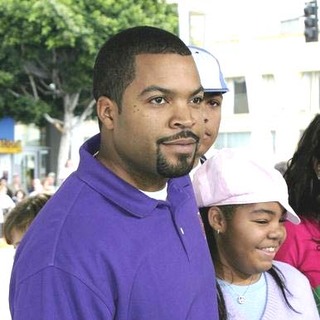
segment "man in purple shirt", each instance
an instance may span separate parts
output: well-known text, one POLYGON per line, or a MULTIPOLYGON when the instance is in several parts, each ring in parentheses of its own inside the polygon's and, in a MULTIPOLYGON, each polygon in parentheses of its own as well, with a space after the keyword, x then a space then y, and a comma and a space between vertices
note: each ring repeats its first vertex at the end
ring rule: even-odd
POLYGON ((117 34, 106 42, 100 50, 94 66, 93 93, 96 100, 100 133, 84 143, 80 150, 80 163, 78 169, 70 175, 33 222, 23 239, 16 253, 10 288, 10 308, 13 320, 88 319, 126 319, 147 320, 218 319, 214 271, 200 221, 191 183, 188 174, 197 159, 198 144, 204 132, 202 110, 203 90, 190 50, 178 37, 161 29, 145 26, 127 29, 117 34))

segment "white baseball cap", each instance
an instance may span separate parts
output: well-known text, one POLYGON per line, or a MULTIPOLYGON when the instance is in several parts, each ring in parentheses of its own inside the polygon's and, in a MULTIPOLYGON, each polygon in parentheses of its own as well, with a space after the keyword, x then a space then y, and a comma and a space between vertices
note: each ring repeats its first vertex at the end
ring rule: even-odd
POLYGON ((211 158, 204 162, 194 174, 193 183, 196 199, 198 207, 205 207, 225 205, 247 204, 265 202, 278 202, 284 207, 287 212, 287 219, 295 224, 300 224, 300 219, 288 203, 288 190, 286 182, 280 172, 262 158, 254 155, 252 149, 230 148, 224 148, 216 152, 211 158))
POLYGON ((221 70, 220 65, 217 59, 209 52, 202 48, 194 46, 188 46, 191 52, 196 64, 200 77, 201 83, 204 89, 204 92, 214 92, 225 93, 229 90, 227 86, 221 70))

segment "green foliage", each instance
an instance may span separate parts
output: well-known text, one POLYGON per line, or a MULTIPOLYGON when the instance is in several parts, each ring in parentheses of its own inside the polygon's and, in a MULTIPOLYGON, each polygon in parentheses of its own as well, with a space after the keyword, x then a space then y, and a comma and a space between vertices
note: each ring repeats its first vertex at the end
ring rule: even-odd
POLYGON ((25 96, 21 96, 21 97, 8 101, 7 100, 5 104, 2 98, 0 104, 0 118, 7 116, 9 116, 15 119, 19 119, 23 123, 34 123, 39 126, 44 126, 45 122, 44 117, 43 119, 43 114, 50 111, 50 106, 41 100, 36 101, 32 98, 25 96))
POLYGON ((0 0, 0 91, 2 92, 0 100, 0 116, 9 115, 20 121, 41 123, 42 113, 47 112, 62 119, 64 111, 63 99, 66 94, 80 93, 80 102, 75 114, 79 114, 91 97, 91 88, 92 68, 97 51, 104 42, 115 33, 125 28, 137 25, 153 25, 177 33, 178 20, 176 5, 166 4, 165 0, 0 0))

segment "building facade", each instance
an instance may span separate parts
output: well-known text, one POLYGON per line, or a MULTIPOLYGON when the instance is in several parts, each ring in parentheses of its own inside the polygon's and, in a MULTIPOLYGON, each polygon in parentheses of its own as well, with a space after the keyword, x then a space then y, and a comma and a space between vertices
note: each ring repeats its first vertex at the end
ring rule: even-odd
POLYGON ((319 112, 320 90, 320 42, 306 42, 304 35, 304 0, 263 0, 259 1, 247 0, 212 1, 208 0, 182 0, 178 2, 180 24, 180 36, 187 44, 191 44, 206 48, 216 56, 220 62, 222 70, 227 81, 230 91, 224 95, 222 110, 222 118, 219 136, 215 144, 215 148, 228 147, 249 146, 260 152, 267 152, 273 162, 287 161, 292 156, 302 132, 313 118, 319 112))

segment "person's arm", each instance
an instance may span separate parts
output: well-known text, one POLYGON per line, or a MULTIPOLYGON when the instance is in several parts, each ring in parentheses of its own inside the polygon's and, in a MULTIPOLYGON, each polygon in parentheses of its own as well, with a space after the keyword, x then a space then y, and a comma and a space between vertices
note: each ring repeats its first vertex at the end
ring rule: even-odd
POLYGON ((113 319, 112 312, 107 304, 112 300, 104 296, 94 287, 89 284, 83 282, 74 275, 69 274, 54 267, 49 267, 37 273, 18 283, 12 282, 10 290, 10 309, 13 320, 61 320, 66 319, 70 320, 89 319, 97 319, 106 320, 113 319))

